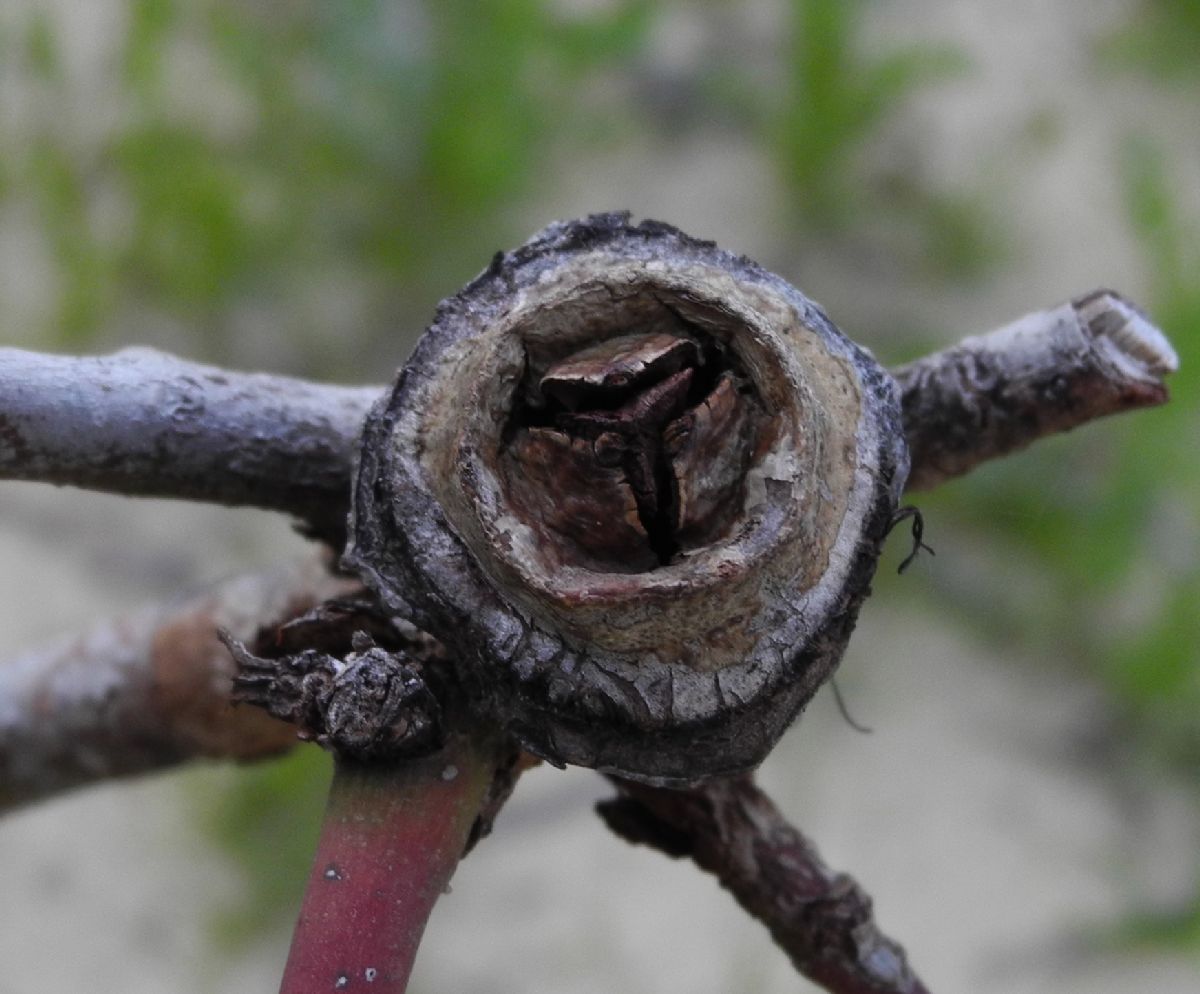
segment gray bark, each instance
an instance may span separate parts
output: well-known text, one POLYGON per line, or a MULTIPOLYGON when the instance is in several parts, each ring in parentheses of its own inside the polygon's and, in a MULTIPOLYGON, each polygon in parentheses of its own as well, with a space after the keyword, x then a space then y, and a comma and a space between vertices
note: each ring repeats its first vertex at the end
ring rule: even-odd
POLYGON ((233 372, 180 359, 148 348, 130 348, 102 358, 54 356, 0 348, 0 478, 31 480, 139 496, 172 497, 277 510, 299 517, 312 534, 341 546, 348 504, 353 441, 368 410, 383 388, 330 386, 274 375, 233 372))
MULTIPOLYGON (((99 358, 70 358, 0 348, 0 478, 44 481, 136 495, 179 497, 270 508, 300 517, 317 534, 340 547, 349 495, 352 452, 361 421, 384 387, 334 387, 263 374, 234 373, 138 348, 99 358)), ((1165 401, 1164 375, 1178 364, 1169 342, 1134 306, 1111 292, 1099 291, 893 370, 904 394, 904 431, 913 454, 909 488, 930 488, 985 461, 1096 417, 1165 401)), ((189 663, 194 674, 218 666, 221 678, 212 691, 225 704, 232 664, 213 634, 220 623, 238 630, 214 610, 220 596, 101 626, 82 638, 29 652, 0 666, 0 808, 80 784, 177 763, 202 755, 245 756, 228 743, 215 753, 207 741, 173 727, 191 720, 150 692, 155 633, 203 630, 207 655, 189 663)), ((240 607, 263 625, 279 620, 280 602, 248 598, 240 607)), ((307 603, 324 596, 322 580, 311 577, 294 592, 307 603)))
POLYGON ((911 456, 909 490, 929 489, 984 462, 1025 447, 1040 438, 1072 429, 1099 417, 1165 402, 1168 394, 1162 377, 1178 368, 1178 358, 1166 338, 1135 305, 1110 290, 1098 290, 1052 309, 1035 312, 988 334, 966 338, 953 347, 892 370, 902 390, 903 418, 911 456))
POLYGON ((297 615, 323 599, 345 592, 349 583, 332 579, 323 563, 315 562, 306 568, 276 575, 239 577, 185 602, 160 606, 98 625, 83 634, 31 650, 0 664, 0 812, 89 783, 143 773, 202 757, 247 760, 278 754, 296 742, 296 728, 252 707, 233 708, 229 695, 235 664, 216 635, 219 626, 253 642, 260 625, 297 615))
POLYGON ((882 932, 875 920, 871 899, 850 876, 829 869, 812 843, 794 827, 749 776, 735 777, 684 790, 665 790, 612 778, 620 793, 616 799, 599 803, 597 811, 613 831, 631 843, 647 845, 673 857, 689 857, 701 868, 712 873, 750 915, 767 927, 776 943, 786 952, 797 971, 825 989, 840 994, 928 994, 928 990, 909 965, 904 950, 882 932))

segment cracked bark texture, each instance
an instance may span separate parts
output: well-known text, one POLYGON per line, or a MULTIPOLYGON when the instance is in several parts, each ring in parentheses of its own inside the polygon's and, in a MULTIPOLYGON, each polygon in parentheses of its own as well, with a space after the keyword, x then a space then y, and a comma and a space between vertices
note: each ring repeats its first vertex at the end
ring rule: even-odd
MULTIPOLYGON (((406 613, 452 649, 482 710, 548 761, 589 766, 660 784, 683 784, 756 766, 837 664, 865 594, 905 478, 907 459, 894 382, 869 354, 842 335, 818 307, 777 275, 656 221, 634 225, 623 212, 552 225, 512 252, 498 254, 489 270, 441 307, 387 399, 370 414, 360 447, 347 564, 397 613, 406 613), (652 365, 664 339, 676 341, 745 381, 746 402, 762 412, 727 528, 695 545, 651 542, 655 562, 674 544, 667 562, 643 570, 618 561, 594 569, 595 546, 585 555, 545 534, 546 522, 513 494, 504 461, 547 402, 539 391, 595 393, 588 376, 620 372, 596 348, 615 341, 622 356, 633 332, 642 336, 638 364, 652 365)), ((614 433, 622 425, 636 425, 638 474, 626 460, 612 486, 626 488, 628 508, 650 535, 661 498, 673 516, 671 486, 652 483, 648 462, 660 463, 655 433, 687 434, 676 427, 686 410, 717 403, 689 393, 686 368, 643 383, 641 396, 615 395, 609 412, 568 411, 560 454, 601 442, 578 432, 614 433)), ((599 480, 572 473, 549 480, 553 494, 585 506, 599 480)), ((581 513, 572 532, 603 535, 619 523, 604 516, 615 501, 581 513)))
POLYGON ((617 799, 601 802, 597 811, 614 832, 631 843, 647 845, 675 858, 689 858, 716 877, 748 913, 765 925, 800 973, 835 994, 929 994, 908 964, 903 948, 882 933, 874 919, 871 899, 850 876, 829 870, 811 843, 783 817, 782 813, 748 776, 715 781, 688 790, 665 790, 612 778, 620 793, 617 799))

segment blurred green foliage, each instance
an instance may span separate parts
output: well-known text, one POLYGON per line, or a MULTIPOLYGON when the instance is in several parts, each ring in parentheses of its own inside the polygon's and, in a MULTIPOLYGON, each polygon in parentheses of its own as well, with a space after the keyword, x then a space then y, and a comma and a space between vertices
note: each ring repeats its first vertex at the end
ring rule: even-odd
POLYGON ((1139 0, 1127 23, 1104 40, 1100 48, 1101 55, 1112 65, 1139 69, 1163 80, 1187 82, 1195 79, 1200 71, 1200 3, 1195 0, 1139 0))
POLYGON ((1200 637, 1200 466, 1186 440, 1200 438, 1200 370, 1189 360, 1200 334, 1200 226, 1186 224, 1163 171, 1161 157, 1145 144, 1133 143, 1127 148, 1124 171, 1130 219, 1151 263, 1155 286, 1150 310, 1182 354, 1181 370, 1171 378, 1172 403, 1132 419, 1116 419, 1071 436, 1048 440, 1028 451, 986 467, 921 501, 934 519, 963 532, 950 542, 978 553, 965 571, 980 580, 964 584, 960 575, 945 575, 935 591, 940 604, 961 607, 965 619, 984 627, 1005 644, 1053 658, 1107 681, 1125 726, 1163 759, 1190 771, 1200 770, 1200 670, 1195 663, 1200 637))
POLYGON ((973 70, 963 50, 946 44, 868 44, 864 39, 865 26, 875 4, 870 0, 785 0, 783 28, 768 59, 756 52, 751 59, 736 39, 712 46, 690 69, 691 101, 668 100, 671 115, 694 127, 708 125, 719 141, 714 122, 753 141, 771 163, 780 188, 779 221, 786 243, 818 246, 839 239, 879 240, 881 224, 905 231, 905 246, 894 254, 916 275, 966 282, 981 280, 1003 260, 1006 245, 1003 228, 980 190, 940 188, 923 177, 921 150, 905 147, 892 163, 877 154, 881 139, 894 149, 897 136, 889 133, 897 118, 927 89, 961 80, 973 70))
POLYGON ((400 4, 386 0, 263 2, 208 0, 130 0, 110 127, 86 136, 67 130, 92 97, 71 87, 49 17, 35 14, 23 26, 25 43, 4 53, 23 67, 32 112, 8 130, 0 126, 0 174, 17 176, 19 192, 34 199, 62 289, 48 330, 53 339, 74 348, 139 307, 182 321, 209 355, 236 358, 245 315, 267 311, 287 322, 287 346, 275 364, 333 376, 361 376, 377 349, 396 359, 395 328, 421 328, 438 296, 468 279, 494 250, 527 234, 513 230, 505 212, 544 173, 546 160, 595 126, 579 95, 590 74, 634 51, 651 11, 646 0, 628 0, 586 17, 550 17, 542 0, 510 0, 482 5, 463 0, 400 4), (108 198, 119 202, 125 214, 117 225, 97 210, 108 198))
POLYGON ((782 84, 765 105, 773 109, 766 119, 768 141, 790 197, 790 206, 799 224, 827 230, 844 226, 868 208, 878 206, 883 197, 866 195, 872 188, 872 176, 865 168, 871 161, 862 156, 862 147, 917 89, 929 83, 951 79, 970 68, 965 56, 957 49, 925 45, 903 48, 874 57, 863 54, 860 39, 866 6, 863 0, 793 0, 791 26, 785 41, 782 84))
MULTIPOLYGON (((1173 174, 1165 150, 1147 136, 1128 137, 1115 155, 1129 224, 1141 248, 1151 288, 1145 305, 1180 353, 1181 367, 1170 379, 1171 403, 1156 410, 1090 427, 1084 432, 1043 442, 1027 452, 991 465, 921 501, 924 508, 950 535, 945 544, 971 550, 961 568, 932 582, 938 610, 956 609, 966 625, 989 632, 996 641, 1040 659, 1054 659, 1105 686, 1112 727, 1098 731, 1098 744, 1111 761, 1134 765, 1150 756, 1196 783, 1200 765, 1200 460, 1196 456, 1200 417, 1200 220, 1179 195, 1187 179, 1173 174)), ((1110 38, 1103 54, 1137 52, 1135 65, 1176 82, 1184 68, 1195 69, 1200 39, 1200 4, 1147 4, 1153 15, 1110 38)), ((1110 937, 1125 945, 1200 946, 1200 894, 1187 907, 1136 913, 1110 937)))
POLYGON ((1161 578, 1153 612, 1117 644, 1106 671, 1143 726, 1150 729, 1170 757, 1182 761, 1191 770, 1200 769, 1200 671, 1195 650, 1200 644, 1200 464, 1192 447, 1200 434, 1200 368, 1193 359, 1200 336, 1200 218, 1190 217, 1174 193, 1162 154, 1145 141, 1132 141, 1126 150, 1124 174, 1130 216, 1150 262, 1153 284, 1153 309, 1159 323, 1182 351, 1182 368, 1172 379, 1173 402, 1129 438, 1115 476, 1129 481, 1119 498, 1146 530, 1146 544, 1129 550, 1129 562, 1150 568, 1161 578))
POLYGON ((863 0, 793 0, 791 29, 785 41, 783 85, 762 104, 768 108, 764 137, 782 180, 793 225, 800 232, 830 235, 866 222, 878 226, 879 214, 889 214, 919 234, 925 262, 943 277, 963 280, 978 279, 999 261, 1002 242, 981 198, 960 192, 930 189, 919 176, 901 169, 883 169, 875 156, 864 154, 869 144, 920 88, 962 77, 971 67, 965 55, 954 47, 925 44, 903 47, 872 56, 865 54, 860 40, 868 4, 863 0))
MULTIPOLYGON (((525 237, 522 207, 601 136, 623 136, 630 119, 721 141, 732 131, 771 163, 784 201, 778 211, 788 242, 813 247, 850 237, 871 243, 883 221, 915 232, 905 264, 942 282, 987 277, 1005 262, 997 223, 983 193, 943 189, 923 176, 919 144, 901 166, 881 161, 875 146, 926 87, 956 85, 972 68, 960 52, 932 44, 888 48, 866 44, 867 0, 785 0, 786 28, 766 56, 718 46, 690 69, 691 112, 650 90, 668 90, 653 59, 664 17, 680 5, 618 0, 571 13, 547 0, 288 0, 128 0, 116 61, 103 93, 88 93, 71 67, 61 25, 45 12, 0 18, 0 66, 11 89, 0 124, 0 206, 30 210, 57 289, 44 331, 48 342, 70 348, 122 344, 128 327, 177 329, 192 351, 234 366, 268 352, 273 367, 354 380, 392 366, 436 302, 479 270, 494 250, 525 237)), ((1151 310, 1183 354, 1169 407, 1044 443, 922 499, 940 569, 925 571, 937 609, 1017 650, 1037 651, 1104 683, 1122 739, 1194 776, 1200 766, 1200 464, 1192 450, 1200 433, 1200 219, 1189 218, 1165 155, 1149 140, 1130 140, 1118 154, 1127 212, 1153 280, 1151 310)), ((246 937, 293 912, 315 839, 329 765, 309 748, 279 763, 246 769, 219 792, 197 791, 203 820, 247 874, 247 899, 222 921, 222 934, 246 937)), ((1200 64, 1200 4, 1145 0, 1127 28, 1101 46, 1105 64, 1148 68, 1156 79, 1186 80, 1200 64)), ((1200 937, 1200 911, 1189 909, 1175 924, 1137 933, 1200 937)), ((1030 136, 1051 145, 1060 133, 1053 113, 1036 108, 1030 136)))
POLYGON ((331 757, 315 746, 299 746, 284 758, 238 769, 216 779, 206 777, 191 784, 191 799, 197 812, 197 822, 229 856, 239 873, 243 885, 239 896, 219 911, 212 923, 215 939, 232 948, 254 941, 274 925, 284 924, 300 905, 316 846, 332 771, 331 757))

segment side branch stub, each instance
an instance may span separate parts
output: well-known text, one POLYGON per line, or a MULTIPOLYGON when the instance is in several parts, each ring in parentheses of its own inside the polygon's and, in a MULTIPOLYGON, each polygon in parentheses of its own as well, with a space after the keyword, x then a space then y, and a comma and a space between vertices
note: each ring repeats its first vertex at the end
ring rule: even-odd
POLYGON ((1165 403, 1169 395, 1164 378, 1178 368, 1178 357, 1166 337, 1135 304, 1112 290, 1098 289, 1052 309, 1032 313, 987 334, 968 337, 953 346, 892 370, 901 390, 904 423, 913 460, 908 489, 928 489, 967 472, 983 462, 1021 449, 1043 437, 1073 429, 1097 418, 1165 403))

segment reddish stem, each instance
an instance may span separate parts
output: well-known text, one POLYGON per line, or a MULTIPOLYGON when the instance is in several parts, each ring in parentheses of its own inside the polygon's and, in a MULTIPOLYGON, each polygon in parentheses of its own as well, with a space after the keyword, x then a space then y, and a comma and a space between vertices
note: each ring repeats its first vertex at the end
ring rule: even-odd
POLYGON ((429 914, 448 883, 468 843, 477 818, 487 798, 496 763, 490 752, 460 735, 434 756, 393 767, 366 766, 338 760, 322 831, 281 987, 281 994, 294 994, 363 989, 375 994, 403 994, 429 914))

